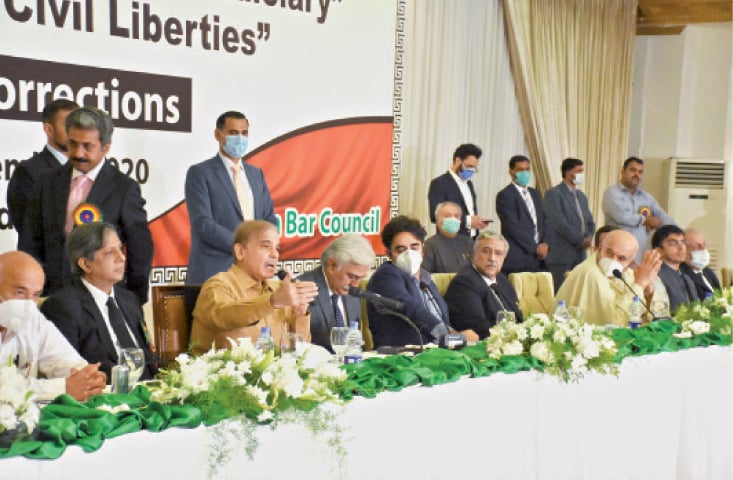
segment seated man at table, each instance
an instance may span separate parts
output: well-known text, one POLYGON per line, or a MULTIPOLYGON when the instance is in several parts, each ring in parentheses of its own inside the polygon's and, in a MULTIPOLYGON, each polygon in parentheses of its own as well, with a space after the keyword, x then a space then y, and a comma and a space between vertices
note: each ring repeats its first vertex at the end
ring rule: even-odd
POLYGON ((332 351, 330 336, 331 329, 336 326, 347 327, 353 322, 361 323, 361 300, 349 295, 349 287, 358 287, 361 280, 365 278, 376 257, 370 243, 362 236, 355 234, 347 234, 331 242, 322 255, 320 267, 301 275, 298 280, 314 281, 318 288, 318 295, 310 308, 311 316, 310 322, 311 342, 332 351))
POLYGON ((301 334, 305 340, 310 341, 310 323, 309 304, 316 298, 318 291, 316 284, 310 281, 292 281, 289 271, 279 285, 270 280, 276 273, 279 256, 279 237, 274 224, 263 220, 243 221, 235 231, 233 250, 234 263, 227 271, 216 274, 203 284, 194 309, 191 339, 191 347, 194 353, 201 354, 212 348, 230 348, 229 338, 235 339, 249 337, 254 344, 259 337, 262 326, 269 326, 274 342, 279 343, 282 334, 287 331, 301 334))
POLYGON ((473 243, 469 236, 460 234, 462 211, 460 206, 453 202, 441 202, 436 208, 435 216, 436 220, 437 233, 425 241, 424 248, 424 257, 422 265, 424 269, 431 273, 456 273, 462 266, 470 264, 471 253, 473 248, 473 243))
POLYGON ((635 295, 649 303, 656 294, 655 283, 662 262, 659 252, 652 250, 644 252, 641 264, 631 268, 639 246, 635 237, 629 232, 619 229, 607 233, 599 251, 585 260, 571 271, 555 297, 557 301, 564 300, 568 306, 580 306, 584 311, 584 320, 588 323, 605 324, 612 323, 619 326, 627 326, 630 305, 635 295), (633 293, 612 273, 616 270, 620 271, 624 279, 632 288, 633 293))
POLYGON ((13 251, 0 255, 0 329, 0 361, 5 364, 10 359, 33 379, 31 386, 38 400, 51 400, 63 393, 67 393, 79 401, 85 401, 92 395, 102 393, 106 383, 104 373, 98 370, 99 364, 88 364, 74 349, 56 327, 41 314, 36 305, 43 288, 45 276, 41 267, 28 253, 13 251), (36 378, 39 373, 43 378, 36 378))
POLYGON ((652 236, 652 246, 660 255, 662 259, 662 265, 658 274, 669 297, 670 312, 674 313, 681 304, 687 304, 699 299, 695 286, 692 280, 684 274, 680 267, 685 261, 687 252, 686 248, 684 232, 681 228, 675 225, 663 225, 656 230, 652 236))
POLYGON ((706 246, 706 242, 704 236, 700 231, 690 228, 684 230, 687 254, 685 262, 680 266, 680 270, 691 279, 696 288, 698 296, 701 300, 714 291, 721 289, 721 284, 719 279, 713 270, 708 267, 710 260, 710 254, 706 246))
POLYGON ((445 300, 448 305, 452 324, 457 329, 471 329, 482 339, 489 336, 489 329, 496 324, 497 313, 502 310, 513 311, 517 322, 523 321, 522 314, 519 308, 516 293, 505 275, 500 272, 509 247, 508 243, 502 235, 484 230, 478 236, 475 242, 471 264, 462 268, 452 280, 445 295, 445 300))
POLYGON ((78 226, 71 231, 66 242, 66 255, 69 260, 72 277, 71 283, 50 296, 40 307, 45 316, 62 332, 69 342, 88 362, 99 362, 108 379, 111 380, 111 368, 119 362, 120 353, 123 348, 139 348, 143 350, 146 364, 139 379, 146 380, 152 379, 157 372, 157 363, 149 345, 142 308, 136 294, 122 286, 126 265, 126 258, 121 241, 114 226, 105 222, 94 222, 78 226))
MULTIPOLYGON (((429 273, 421 268, 423 241, 427 233, 418 220, 401 215, 393 218, 384 228, 381 237, 390 260, 382 264, 371 278, 366 289, 403 303, 403 310, 397 313, 404 315, 409 320, 378 310, 370 302, 367 307, 370 326, 376 347, 383 346, 395 346, 416 345, 439 341, 440 336, 451 332, 448 309, 429 273)), ((477 340, 478 336, 473 331, 460 332, 465 334, 468 340, 477 340)))

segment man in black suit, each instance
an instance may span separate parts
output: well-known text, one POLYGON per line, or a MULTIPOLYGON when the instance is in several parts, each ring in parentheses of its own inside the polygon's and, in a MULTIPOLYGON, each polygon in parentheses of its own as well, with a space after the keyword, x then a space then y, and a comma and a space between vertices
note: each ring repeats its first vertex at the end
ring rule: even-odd
POLYGON ((454 152, 452 165, 446 173, 433 179, 430 184, 428 194, 430 221, 436 223, 435 212, 439 204, 448 201, 458 204, 465 214, 461 220, 460 234, 475 237, 478 231, 486 227, 490 222, 489 218, 479 217, 477 199, 473 183, 470 179, 478 170, 478 163, 482 153, 481 149, 477 146, 472 144, 462 144, 454 152))
POLYGON ((581 160, 573 158, 567 158, 562 162, 561 169, 563 181, 546 192, 544 196, 544 208, 547 224, 547 242, 549 249, 547 256, 547 264, 553 278, 555 292, 556 294, 564 280, 565 274, 583 261, 594 237, 595 223, 585 195, 577 186, 584 184, 584 166, 581 160))
POLYGON ((65 120, 69 113, 79 107, 75 102, 64 99, 56 99, 44 107, 42 114, 43 128, 47 138, 47 144, 40 152, 36 152, 32 157, 20 163, 14 170, 8 183, 7 194, 8 213, 11 221, 19 235, 22 233, 26 207, 30 200, 35 185, 42 173, 67 163, 67 138, 65 124, 65 120))
POLYGON ((125 247, 127 258, 125 274, 126 287, 135 293, 142 305, 148 299, 148 280, 153 254, 153 245, 139 185, 113 167, 105 158, 110 148, 113 127, 109 114, 96 108, 84 107, 69 114, 66 121, 68 140, 69 161, 67 165, 45 173, 40 177, 27 210, 24 231, 19 248, 31 254, 40 261, 46 273, 46 295, 50 295, 67 284, 70 279, 69 265, 64 248, 66 237, 75 225, 101 219, 115 226, 125 247))
POLYGON ((445 300, 448 305, 452 325, 457 330, 472 330, 482 339, 488 336, 490 328, 496 324, 497 313, 502 310, 514 311, 517 323, 523 320, 516 293, 505 275, 500 272, 508 250, 511 248, 504 237, 496 233, 485 231, 477 237, 471 264, 462 268, 452 280, 445 295, 445 300))
POLYGON ((375 259, 375 254, 369 242, 362 236, 355 234, 346 234, 332 242, 322 254, 320 267, 300 275, 299 280, 314 281, 318 287, 318 295, 310 306, 311 320, 310 319, 311 343, 319 345, 332 351, 330 336, 331 329, 336 326, 347 327, 353 322, 360 323, 361 311, 361 300, 348 294, 349 286, 358 287, 361 280, 365 278, 375 259))
POLYGON ((512 157, 509 162, 509 172, 513 182, 498 193, 496 199, 496 210, 501 222, 501 232, 509 244, 509 248, 502 271, 506 275, 516 272, 529 272, 546 271, 545 259, 550 249, 545 241, 546 229, 545 218, 541 196, 537 190, 528 186, 531 178, 530 161, 526 156, 517 155, 512 157))
POLYGON ((662 264, 658 275, 667 292, 669 299, 670 312, 674 313, 680 304, 687 304, 699 299, 697 291, 691 279, 682 272, 680 268, 686 257, 686 249, 684 233, 681 228, 675 225, 663 225, 656 230, 652 236, 652 247, 661 254, 662 264))
POLYGON ((52 321, 84 359, 91 363, 101 363, 100 369, 111 379, 110 369, 118 363, 121 348, 139 348, 144 351, 146 362, 141 379, 151 379, 157 372, 156 362, 149 343, 141 306, 136 296, 118 284, 124 277, 126 260, 122 244, 114 226, 105 222, 94 222, 76 227, 68 237, 67 252, 74 277, 71 284, 50 296, 41 306, 41 310, 48 319, 52 321))
POLYGON ((694 229, 686 229, 684 232, 687 253, 685 262, 680 266, 680 270, 691 279, 695 286, 699 299, 704 299, 707 294, 711 294, 715 290, 720 290, 721 286, 720 281, 714 271, 708 267, 710 260, 710 255, 707 249, 705 239, 702 233, 694 229))

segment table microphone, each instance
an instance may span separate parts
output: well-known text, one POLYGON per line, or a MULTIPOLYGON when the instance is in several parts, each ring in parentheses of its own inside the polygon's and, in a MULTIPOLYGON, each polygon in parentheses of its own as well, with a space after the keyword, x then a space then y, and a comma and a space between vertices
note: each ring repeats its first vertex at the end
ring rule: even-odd
POLYGON ((376 307, 384 307, 388 309, 400 312, 403 310, 403 303, 383 296, 376 293, 358 288, 359 287, 350 286, 348 290, 349 295, 359 298, 365 299, 368 303, 372 303, 376 307))
MULTIPOLYGON (((622 272, 618 269, 613 269, 612 273, 614 277, 620 279, 623 283, 634 295, 634 296, 638 296, 631 286, 627 283, 623 277, 622 272)), ((650 315, 652 319, 656 318, 652 311, 648 308, 645 301, 641 301, 641 302, 645 309, 650 315)))
POLYGON ((276 273, 276 277, 282 282, 287 275, 287 273, 286 271, 281 269, 282 270, 277 271, 276 273))

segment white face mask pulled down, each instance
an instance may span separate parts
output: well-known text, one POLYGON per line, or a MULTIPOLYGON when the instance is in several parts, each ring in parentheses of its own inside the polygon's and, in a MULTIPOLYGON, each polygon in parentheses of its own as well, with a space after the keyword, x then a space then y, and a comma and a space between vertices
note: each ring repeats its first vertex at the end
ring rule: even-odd
POLYGON ((397 256, 395 263, 396 266, 413 277, 420 269, 423 257, 420 252, 414 250, 408 249, 397 256))
POLYGON ((600 259, 598 263, 599 267, 606 277, 612 278, 614 277, 613 272, 616 269, 623 273, 624 269, 622 265, 618 261, 605 257, 600 259))

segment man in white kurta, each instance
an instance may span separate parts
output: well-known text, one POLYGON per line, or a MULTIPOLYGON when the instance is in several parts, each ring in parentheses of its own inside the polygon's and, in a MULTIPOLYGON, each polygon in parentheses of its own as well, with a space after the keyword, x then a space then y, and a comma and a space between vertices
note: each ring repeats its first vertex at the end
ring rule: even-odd
POLYGON ((623 230, 616 230, 607 234, 599 251, 588 258, 571 271, 555 297, 557 301, 564 300, 568 306, 579 306, 584 310, 584 322, 603 325, 608 324, 627 326, 630 305, 635 295, 647 303, 656 295, 657 274, 661 265, 661 260, 657 251, 646 251, 641 262, 632 271, 631 266, 638 249, 638 243, 633 235, 623 230), (620 279, 614 277, 613 270, 619 270, 633 291, 626 287, 620 279))
POLYGON ((106 378, 103 372, 98 371, 99 364, 88 364, 74 349, 56 327, 41 314, 35 303, 43 289, 44 275, 40 265, 29 255, 23 252, 8 252, 0 256, 0 322, 0 362, 12 362, 32 380, 32 388, 38 400, 51 400, 65 392, 82 402, 94 394, 102 393, 106 383, 106 378))

